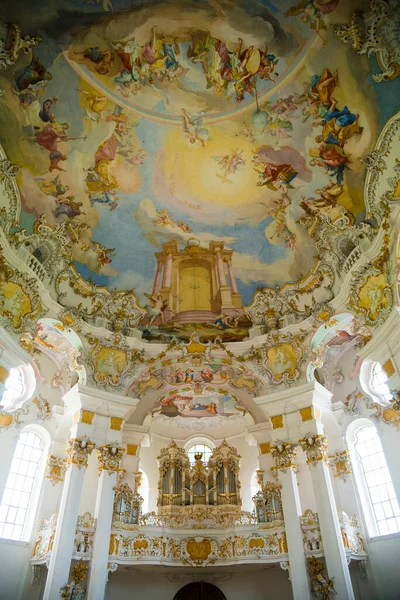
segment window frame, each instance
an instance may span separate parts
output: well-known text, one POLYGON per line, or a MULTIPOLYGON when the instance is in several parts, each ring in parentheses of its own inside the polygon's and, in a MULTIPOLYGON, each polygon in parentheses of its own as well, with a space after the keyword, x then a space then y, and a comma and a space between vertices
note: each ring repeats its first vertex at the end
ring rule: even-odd
MULTIPOLYGON (((191 438, 186 441, 184 447, 187 454, 192 447, 196 445, 204 445, 210 448, 211 452, 212 453, 215 448, 216 447, 214 442, 209 437, 205 436, 196 436, 191 438)), ((195 463, 191 463, 191 465, 193 464, 195 463)))
POLYGON ((1 395, 0 401, 0 405, 5 413, 11 413, 20 408, 28 401, 32 398, 35 392, 37 383, 34 371, 31 365, 28 365, 22 365, 11 367, 7 378, 4 382, 4 390, 5 392, 7 381, 13 370, 19 371, 21 376, 23 389, 21 394, 15 398, 7 405, 2 405, 2 400, 4 392, 1 395))
MULTIPOLYGON (((378 390, 373 384, 373 380, 376 375, 374 373, 374 369, 377 367, 381 368, 384 371, 382 364, 378 361, 365 360, 362 364, 360 370, 360 381, 363 391, 369 395, 381 405, 385 407, 390 406, 391 402, 385 398, 385 395, 378 390)), ((390 392, 390 388, 388 385, 389 390, 390 392)))
MULTIPOLYGON (((0 537, 0 540, 5 543, 30 543, 37 518, 37 512, 39 507, 39 503, 44 482, 45 471, 51 440, 49 432, 41 426, 34 424, 29 424, 21 429, 16 442, 13 453, 12 460, 14 460, 16 448, 22 434, 29 433, 33 433, 39 437, 42 454, 37 463, 37 467, 32 487, 28 504, 26 508, 26 515, 21 534, 20 540, 15 540, 11 538, 4 537, 0 537)), ((12 463, 10 463, 10 467, 7 475, 6 482, 7 482, 12 463)), ((6 486, 5 484, 3 492, 4 493, 6 486)), ((0 498, 1 505, 2 498, 0 498)))
MULTIPOLYGON (((375 430, 381 444, 382 450, 391 479, 392 484, 394 488, 393 480, 386 458, 385 451, 382 442, 380 432, 375 423, 370 419, 363 417, 354 420, 348 427, 346 433, 346 437, 350 453, 351 462, 356 485, 354 485, 360 508, 361 515, 363 519, 366 531, 370 539, 383 538, 391 536, 399 536, 400 532, 396 532, 385 534, 380 533, 370 493, 370 489, 368 485, 363 467, 361 463, 361 458, 356 448, 357 440, 357 435, 362 428, 367 427, 373 427, 375 430)), ((399 499, 396 494, 396 498, 400 505, 399 499)))

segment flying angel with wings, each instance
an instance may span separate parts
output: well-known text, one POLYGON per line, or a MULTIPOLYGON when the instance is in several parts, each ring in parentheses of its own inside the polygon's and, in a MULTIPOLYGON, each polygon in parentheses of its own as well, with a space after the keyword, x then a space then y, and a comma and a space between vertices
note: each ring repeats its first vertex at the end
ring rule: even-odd
POLYGON ((228 176, 237 172, 239 168, 245 166, 246 162, 244 158, 242 158, 243 150, 231 150, 229 154, 222 156, 213 156, 212 158, 217 161, 221 174, 217 173, 217 177, 221 179, 223 183, 234 183, 228 176))
POLYGON ((326 39, 321 35, 321 31, 327 31, 327 26, 322 17, 332 12, 338 7, 339 0, 301 0, 297 4, 289 8, 285 13, 285 17, 296 16, 302 15, 301 16, 303 23, 308 24, 310 28, 314 30, 326 44, 326 39))

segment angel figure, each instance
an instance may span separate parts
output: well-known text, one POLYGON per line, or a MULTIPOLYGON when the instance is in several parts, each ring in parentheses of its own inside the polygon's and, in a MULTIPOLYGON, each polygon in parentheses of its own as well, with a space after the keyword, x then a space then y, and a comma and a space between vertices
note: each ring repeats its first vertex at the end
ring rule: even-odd
POLYGON ((243 151, 235 150, 224 156, 214 156, 213 159, 218 161, 218 164, 222 173, 216 175, 221 179, 223 183, 233 183, 228 177, 229 175, 237 172, 239 168, 245 166, 246 162, 242 157, 243 151))
POLYGON ((108 255, 110 254, 114 256, 115 256, 115 248, 112 248, 108 249, 103 246, 97 242, 93 241, 92 242, 93 249, 98 256, 98 260, 101 267, 112 262, 112 260, 108 255))
POLYGON ((148 326, 151 327, 157 317, 160 317, 162 323, 164 323, 164 312, 167 307, 168 302, 167 300, 163 300, 161 294, 153 295, 145 293, 145 296, 149 299, 150 303, 145 305, 148 314, 149 320, 148 326))
POLYGON ((70 190, 68 185, 63 185, 58 174, 55 178, 50 181, 42 178, 38 181, 38 186, 44 194, 58 198, 70 190))
POLYGON ((157 210, 157 215, 154 222, 155 225, 160 225, 163 227, 168 226, 166 225, 176 226, 176 224, 172 217, 172 216, 166 208, 162 208, 164 209, 157 210))
POLYGON ((253 144, 257 141, 256 140, 253 133, 249 127, 247 125, 245 121, 243 121, 242 124, 243 124, 243 128, 239 133, 238 135, 242 135, 247 138, 251 144, 253 144))
POLYGON ((86 96, 86 106, 85 110, 86 114, 81 118, 90 120, 98 123, 103 120, 104 114, 104 109, 107 103, 107 98, 97 93, 81 89, 76 90, 86 96))
POLYGON ((326 43, 326 39, 322 36, 321 31, 327 31, 327 26, 323 20, 323 16, 332 12, 338 7, 339 0, 300 0, 297 5, 290 7, 285 14, 286 17, 293 16, 301 16, 302 22, 309 25, 310 28, 315 31, 318 36, 326 43))
POLYGON ((385 306, 385 291, 383 287, 376 284, 372 284, 367 287, 366 294, 369 299, 369 312, 372 318, 376 317, 380 309, 385 306))
POLYGON ((144 164, 146 158, 148 157, 149 153, 145 150, 141 148, 139 148, 135 155, 126 159, 126 160, 129 164, 134 165, 140 166, 144 164))
POLYGON ((184 109, 182 109, 182 122, 183 132, 186 137, 188 137, 190 143, 193 144, 197 142, 195 141, 200 141, 203 147, 205 146, 205 141, 207 141, 211 138, 208 130, 202 127, 202 119, 203 113, 192 113, 191 115, 184 109))
POLYGON ((331 180, 324 188, 316 190, 316 193, 320 194, 320 197, 312 200, 307 199, 303 199, 300 205, 303 209, 311 215, 315 215, 319 211, 331 212, 331 211, 337 204, 338 199, 343 192, 344 186, 331 180))
POLYGON ((183 221, 182 220, 178 220, 176 223, 177 226, 185 233, 191 233, 192 231, 191 227, 183 221))

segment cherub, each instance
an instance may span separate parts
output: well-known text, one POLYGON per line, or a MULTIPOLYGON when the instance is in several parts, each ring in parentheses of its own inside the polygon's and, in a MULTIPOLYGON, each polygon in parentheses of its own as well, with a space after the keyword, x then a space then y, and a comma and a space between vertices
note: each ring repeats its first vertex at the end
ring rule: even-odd
POLYGON ((191 227, 182 221, 180 220, 176 222, 176 225, 180 228, 181 228, 183 232, 187 233, 191 233, 192 231, 191 227))
POLYGON ((115 248, 107 249, 103 246, 97 242, 93 241, 92 240, 92 245, 93 249, 97 255, 98 257, 99 263, 102 267, 103 266, 112 262, 112 260, 108 255, 110 254, 115 257, 115 248))
POLYGON ((172 217, 172 216, 166 208, 162 208, 164 209, 157 210, 157 216, 154 222, 155 226, 160 224, 164 227, 168 225, 175 226, 176 226, 176 224, 172 217))
POLYGON ((190 143, 193 144, 197 141, 201 141, 200 142, 204 148, 206 140, 207 142, 210 138, 209 131, 202 127, 202 113, 194 113, 191 115, 184 109, 182 109, 182 116, 183 132, 186 137, 188 137, 190 143))
POLYGON ((130 157, 126 159, 126 163, 127 162, 132 165, 137 165, 139 166, 144 164, 146 158, 148 157, 149 153, 145 150, 141 148, 140 148, 133 157, 130 157))
POLYGON ((321 38, 325 44, 326 42, 325 38, 321 35, 320 31, 327 31, 327 27, 323 19, 323 15, 329 14, 329 13, 334 11, 337 7, 339 0, 300 0, 297 5, 291 7, 285 12, 285 17, 302 15, 301 16, 303 23, 308 24, 310 28, 314 30, 321 38))
POLYGON ((243 128, 239 133, 238 135, 242 135, 247 138, 251 144, 253 144, 257 141, 256 140, 253 133, 247 125, 245 121, 243 121, 242 124, 243 124, 243 128))

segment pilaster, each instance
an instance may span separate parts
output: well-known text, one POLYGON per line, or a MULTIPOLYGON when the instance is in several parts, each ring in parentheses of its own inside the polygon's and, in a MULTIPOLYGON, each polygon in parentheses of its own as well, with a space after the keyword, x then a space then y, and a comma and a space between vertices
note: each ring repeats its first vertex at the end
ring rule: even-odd
POLYGON ((295 470, 297 467, 296 461, 298 446, 289 442, 282 442, 278 440, 271 450, 275 465, 273 469, 278 475, 280 484, 282 485, 281 494, 286 536, 288 548, 290 571, 290 576, 294 600, 307 600, 311 599, 310 585, 309 582, 303 540, 303 533, 301 527, 301 509, 296 477, 295 470))
POLYGON ((108 550, 111 531, 114 497, 114 489, 117 482, 117 475, 120 469, 120 465, 124 449, 116 445, 108 444, 97 448, 99 468, 99 481, 97 493, 95 512, 95 516, 97 524, 90 567, 89 583, 87 596, 88 600, 101 600, 104 596, 108 573, 107 569, 108 559, 108 550))
MULTIPOLYGON (((104 392, 81 384, 76 384, 63 398, 65 409, 64 421, 72 424, 66 450, 66 459, 67 467, 58 516, 57 525, 43 600, 53 600, 59 597, 61 588, 68 583, 69 574, 80 502, 89 455, 97 444, 104 467, 116 461, 119 469, 123 424, 136 407, 138 400, 104 392)), ((101 497, 102 502, 97 504, 96 510, 106 511, 110 503, 112 516, 113 491, 114 484, 104 478, 105 484, 99 487, 97 498, 101 497)), ((109 523, 105 518, 104 525, 111 529, 111 517, 109 523)))
POLYGON ((59 597, 61 588, 67 584, 68 580, 76 527, 79 511, 79 504, 88 457, 95 445, 86 436, 80 438, 74 437, 68 441, 66 453, 68 466, 64 483, 53 546, 44 593, 43 600, 53 600, 59 597))
POLYGON ((321 434, 309 433, 299 441, 306 454, 311 473, 318 514, 325 557, 329 577, 334 580, 334 584, 337 600, 354 600, 354 594, 344 548, 333 490, 327 463, 328 455, 328 445, 326 437, 321 434))
POLYGON ((297 439, 307 457, 319 519, 325 556, 329 577, 334 579, 337 600, 354 600, 354 595, 344 549, 328 465, 328 450, 327 439, 324 434, 325 428, 329 436, 336 438, 340 433, 340 428, 333 414, 331 402, 332 394, 317 382, 313 382, 267 396, 256 398, 256 402, 270 419, 272 427, 271 436, 275 443, 275 448, 285 450, 285 443, 295 447, 297 439))

